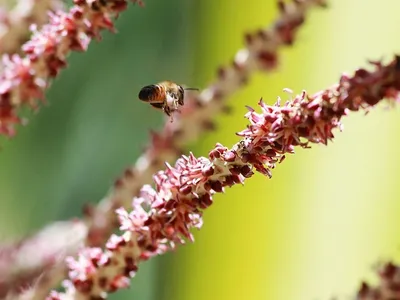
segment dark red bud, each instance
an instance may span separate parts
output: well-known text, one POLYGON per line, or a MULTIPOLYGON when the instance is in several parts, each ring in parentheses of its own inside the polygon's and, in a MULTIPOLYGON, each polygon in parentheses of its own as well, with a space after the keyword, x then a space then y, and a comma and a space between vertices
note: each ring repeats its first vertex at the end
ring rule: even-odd
POLYGON ((133 258, 131 257, 125 257, 125 270, 124 274, 125 276, 129 276, 129 275, 132 271, 135 272, 138 270, 138 267, 135 262, 133 258))
POLYGON ((223 187, 221 183, 222 182, 217 181, 213 181, 212 183, 211 181, 211 188, 216 192, 221 192, 223 191, 223 187))
POLYGON ((214 167, 211 165, 204 167, 202 171, 202 175, 206 177, 212 176, 214 173, 214 167))
POLYGON ((219 67, 217 71, 217 77, 222 80, 223 79, 226 77, 226 69, 223 67, 219 67))
POLYGON ((276 156, 276 152, 272 149, 268 149, 265 154, 267 155, 265 156, 271 157, 275 157, 276 156))
POLYGON ((257 36, 263 40, 264 41, 268 41, 270 37, 268 33, 269 32, 264 31, 266 30, 261 29, 257 31, 257 36))
POLYGON ((251 177, 253 173, 250 166, 246 165, 245 164, 242 168, 241 166, 241 170, 240 170, 242 175, 246 178, 247 178, 251 177))
POLYGON ((362 299, 366 297, 367 296, 370 289, 368 284, 366 282, 362 282, 358 292, 357 295, 358 293, 358 298, 361 298, 362 299))
POLYGON ((397 267, 392 263, 387 263, 383 268, 380 273, 380 276, 388 280, 394 279, 393 278, 397 272, 397 267))
POLYGON ((364 78, 368 77, 369 73, 367 70, 363 69, 359 69, 355 71, 354 77, 364 78))
POLYGON ((166 202, 165 207, 165 209, 169 211, 170 210, 171 210, 176 207, 177 203, 175 200, 171 199, 170 200, 166 202))
POLYGON ((100 287, 104 289, 107 285, 108 280, 107 277, 105 277, 101 276, 98 280, 98 283, 100 287))
POLYGON ((192 188, 190 185, 186 185, 181 187, 180 186, 179 192, 183 194, 184 195, 188 195, 190 192, 191 194, 192 188))
POLYGON ((120 179, 117 179, 114 183, 114 187, 118 189, 118 188, 122 188, 124 185, 123 180, 119 178, 120 179))
POLYGON ((245 41, 247 45, 250 45, 253 41, 253 35, 249 33, 246 33, 245 36, 245 41))
POLYGON ((229 186, 235 185, 234 184, 233 176, 229 176, 231 175, 225 177, 224 185, 229 186))
POLYGON ((209 154, 210 159, 219 158, 221 156, 219 152, 219 151, 216 150, 218 149, 214 149, 210 151, 209 154))
POLYGON ((132 168, 129 168, 125 170, 124 174, 125 178, 130 179, 134 177, 134 172, 132 168))
POLYGON ((233 167, 228 170, 230 171, 232 175, 237 175, 241 174, 241 171, 240 167, 236 166, 233 167))
POLYGON ((245 163, 249 162, 251 159, 251 155, 248 153, 243 153, 241 156, 241 160, 245 163))
POLYGON ((233 181, 237 184, 243 183, 242 182, 241 178, 237 175, 233 175, 231 176, 233 181))
POLYGON ((271 68, 276 66, 277 60, 276 53, 274 53, 267 51, 260 51, 258 54, 258 58, 260 62, 263 66, 265 68, 271 68))
POLYGON ((199 204, 202 209, 204 209, 208 207, 213 203, 211 195, 207 193, 208 194, 205 194, 199 198, 199 204))
POLYGON ((83 294, 89 294, 89 293, 92 289, 93 285, 93 281, 91 279, 83 280, 75 279, 77 280, 73 280, 73 285, 74 283, 75 288, 83 294))

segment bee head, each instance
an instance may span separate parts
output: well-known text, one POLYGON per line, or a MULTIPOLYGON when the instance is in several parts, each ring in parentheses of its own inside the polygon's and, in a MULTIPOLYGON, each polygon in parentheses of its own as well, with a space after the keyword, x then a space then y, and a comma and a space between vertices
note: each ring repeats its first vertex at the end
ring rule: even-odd
POLYGON ((150 85, 143 87, 140 91, 138 95, 139 99, 143 101, 146 101, 150 99, 153 94, 154 96, 155 91, 157 91, 157 86, 155 85, 150 85))

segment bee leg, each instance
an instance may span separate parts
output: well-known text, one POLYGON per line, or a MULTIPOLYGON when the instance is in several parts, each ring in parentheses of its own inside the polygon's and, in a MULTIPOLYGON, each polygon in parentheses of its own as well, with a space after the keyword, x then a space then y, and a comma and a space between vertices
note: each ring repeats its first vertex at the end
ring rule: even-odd
POLYGON ((164 112, 169 116, 171 116, 171 110, 169 106, 167 105, 163 107, 164 112))
POLYGON ((171 109, 167 104, 164 108, 164 111, 166 115, 170 117, 170 122, 172 123, 174 121, 173 114, 176 110, 177 109, 171 110, 171 109))
POLYGON ((178 100, 174 101, 174 109, 177 110, 178 110, 178 101, 176 101, 178 100))

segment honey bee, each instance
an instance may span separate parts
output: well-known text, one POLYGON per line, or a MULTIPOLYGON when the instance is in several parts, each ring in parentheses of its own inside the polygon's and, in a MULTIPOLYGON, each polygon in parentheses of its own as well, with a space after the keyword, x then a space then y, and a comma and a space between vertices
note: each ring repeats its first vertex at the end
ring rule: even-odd
POLYGON ((179 106, 184 106, 184 94, 185 90, 200 90, 197 88, 184 88, 180 85, 171 81, 164 81, 156 84, 146 86, 141 89, 138 95, 139 99, 150 104, 152 106, 157 109, 163 110, 165 114, 171 118, 171 123, 173 120, 172 113, 179 110, 179 106))

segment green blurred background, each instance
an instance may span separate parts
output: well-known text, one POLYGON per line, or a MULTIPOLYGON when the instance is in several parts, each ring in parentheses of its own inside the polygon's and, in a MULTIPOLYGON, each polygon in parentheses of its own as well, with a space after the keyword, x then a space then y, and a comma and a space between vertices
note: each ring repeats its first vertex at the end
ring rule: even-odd
MULTIPOLYGON (((399 257, 400 231, 398 217, 400 210, 398 179, 397 175, 400 164, 398 134, 400 127, 398 107, 388 110, 382 105, 366 117, 362 114, 354 114, 344 120, 345 128, 328 147, 315 146, 310 150, 299 150, 274 171, 272 181, 258 174, 246 183, 215 197, 216 203, 205 213, 203 229, 195 234, 196 242, 143 264, 130 289, 113 295, 109 299, 171 300, 235 299, 327 299, 333 295, 349 295, 356 289, 361 279, 373 279, 371 268, 379 260, 399 257)), ((49 105, 30 118, 30 123, 11 140, 5 140, 0 155, 0 238, 6 240, 33 232, 52 221, 81 215, 81 206, 88 201, 98 201, 125 167, 134 162, 147 142, 149 129, 160 129, 164 121, 162 114, 137 100, 137 93, 142 86, 167 79, 202 88, 212 81, 217 67, 229 63, 236 51, 243 46, 243 33, 270 24, 277 14, 274 1, 185 0, 155 1, 148 0, 145 8, 132 7, 116 21, 117 35, 105 33, 102 43, 92 43, 87 53, 71 55, 69 66, 54 83, 48 93, 49 105)), ((313 9, 293 48, 282 50, 279 70, 272 75, 256 74, 247 86, 229 99, 235 111, 229 116, 216 116, 218 130, 205 135, 189 148, 197 155, 206 155, 217 141, 230 146, 238 140, 234 133, 246 125, 244 104, 255 107, 260 96, 272 105, 278 95, 288 97, 281 89, 289 87, 297 93, 304 89, 315 92, 334 83, 342 72, 365 66, 367 59, 389 58, 400 50, 398 39, 400 2, 396 0, 367 1, 361 0, 330 0, 330 9, 313 9)))

